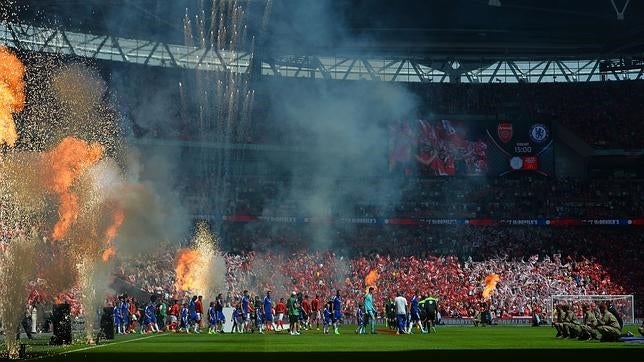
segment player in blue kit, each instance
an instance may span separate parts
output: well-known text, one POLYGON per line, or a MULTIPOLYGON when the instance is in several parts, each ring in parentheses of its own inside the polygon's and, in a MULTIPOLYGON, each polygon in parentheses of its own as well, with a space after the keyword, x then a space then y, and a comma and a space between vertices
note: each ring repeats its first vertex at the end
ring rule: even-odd
POLYGON ((426 333, 421 322, 421 317, 419 301, 420 301, 419 292, 418 290, 415 290, 415 294, 412 297, 410 301, 410 321, 409 326, 407 332, 409 334, 413 334, 412 330, 414 325, 415 325, 420 329, 422 333, 426 333))
POLYGON ((326 303, 322 314, 323 314, 323 331, 324 335, 329 333, 329 328, 332 322, 332 316, 331 312, 332 308, 332 304, 333 303, 330 302, 326 303))
POLYGON ((242 315, 243 325, 243 329, 242 327, 243 332, 250 332, 251 327, 250 322, 250 310, 249 306, 250 302, 250 296, 248 290, 244 290, 241 302, 242 315))
POLYGON ((180 326, 179 331, 184 331, 184 329, 186 333, 190 333, 189 328, 189 315, 188 304, 184 303, 181 309, 180 314, 180 326))
POLYGON ((119 297, 119 299, 113 308, 113 322, 117 329, 117 333, 120 334, 124 334, 122 327, 121 308, 122 301, 119 297))
POLYGON ((152 332, 158 333, 159 331, 156 318, 156 307, 151 300, 146 306, 144 310, 144 324, 141 329, 141 334, 145 334, 148 329, 152 332))
POLYGON ((266 331, 275 330, 275 327, 273 319, 273 303, 271 297, 271 292, 272 291, 268 290, 266 296, 264 297, 263 304, 265 327, 266 331))
POLYGON ((199 319, 198 319, 196 302, 197 302, 198 297, 197 296, 193 296, 190 301, 188 305, 189 315, 189 321, 188 328, 193 327, 193 332, 198 334, 199 333, 198 326, 199 319))
POLYGON ((216 314, 217 322, 217 331, 221 333, 223 333, 223 324, 224 326, 226 320, 223 311, 224 304, 223 299, 223 297, 221 293, 219 293, 216 298, 215 305, 216 314))
POLYGON ((333 320, 334 330, 334 334, 339 335, 339 325, 341 324, 342 320, 342 299, 340 295, 340 291, 339 288, 336 292, 336 296, 334 297, 332 302, 333 314, 332 316, 333 320))
POLYGON ((129 305, 126 294, 120 297, 120 298, 122 302, 120 306, 121 309, 120 314, 121 319, 122 331, 124 334, 128 332, 127 331, 129 326, 129 305))
POLYGON ((242 311, 241 307, 238 303, 237 305, 234 309, 232 315, 232 320, 233 324, 232 329, 232 333, 243 333, 243 322, 242 311))
POLYGON ((211 300, 208 310, 208 319, 209 325, 208 334, 215 334, 217 327, 217 315, 216 311, 215 302, 211 300))
POLYGON ((360 303, 356 311, 356 319, 357 327, 355 331, 356 334, 366 334, 365 327, 365 313, 363 307, 364 306, 360 303))

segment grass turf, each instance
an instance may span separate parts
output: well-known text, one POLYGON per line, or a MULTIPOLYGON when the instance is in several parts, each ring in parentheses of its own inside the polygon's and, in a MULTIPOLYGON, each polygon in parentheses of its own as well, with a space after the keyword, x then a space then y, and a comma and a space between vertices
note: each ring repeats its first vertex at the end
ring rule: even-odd
MULTIPOLYGON (((596 341, 582 341, 554 338, 555 330, 548 326, 537 327, 513 326, 472 327, 440 326, 437 333, 405 335, 396 335, 381 326, 375 335, 356 335, 352 326, 345 326, 341 331, 341 335, 325 335, 318 331, 305 331, 301 336, 291 336, 287 332, 264 334, 180 334, 170 333, 143 335, 137 334, 121 336, 94 346, 79 344, 67 346, 48 346, 45 338, 29 341, 27 348, 27 358, 66 360, 115 360, 122 356, 136 355, 137 360, 143 358, 157 361, 174 360, 179 356, 202 353, 209 354, 247 353, 246 357, 252 357, 256 353, 261 354, 263 359, 269 358, 282 360, 289 357, 306 358, 318 356, 326 360, 334 353, 370 355, 372 359, 385 358, 391 360, 392 351, 401 356, 410 353, 430 354, 436 357, 446 353, 451 357, 458 355, 465 358, 474 357, 480 358, 487 356, 494 359, 506 357, 514 359, 521 356, 541 357, 546 358, 553 352, 558 356, 567 355, 574 359, 583 355, 593 357, 608 353, 612 356, 642 355, 644 348, 643 344, 617 343, 603 343, 596 341)), ((635 326, 628 326, 623 330, 637 333, 635 326)))

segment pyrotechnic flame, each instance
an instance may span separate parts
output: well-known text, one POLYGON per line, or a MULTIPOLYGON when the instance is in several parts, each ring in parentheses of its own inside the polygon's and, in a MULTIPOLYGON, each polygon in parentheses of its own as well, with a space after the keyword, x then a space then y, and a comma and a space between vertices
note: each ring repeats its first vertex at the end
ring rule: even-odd
POLYGON ((485 281, 485 286, 482 294, 485 300, 489 299, 491 294, 496 288, 497 283, 500 281, 500 277, 497 274, 493 273, 485 277, 484 283, 485 281))
POLYGON ((67 233, 70 227, 73 223, 79 211, 78 198, 70 189, 73 184, 86 170, 100 159, 103 153, 103 148, 100 144, 95 142, 91 143, 72 137, 66 137, 61 141, 59 145, 43 155, 44 166, 46 170, 44 174, 46 178, 45 185, 49 190, 59 194, 60 203, 59 210, 59 219, 54 228, 52 234, 53 240, 61 240, 67 233))
POLYGON ((62 239, 67 232, 77 215, 79 210, 78 198, 76 194, 71 192, 60 193, 59 199, 60 203, 58 212, 59 218, 58 222, 55 225, 51 236, 56 240, 62 239))
MULTIPOLYGON (((30 89, 29 100, 34 103, 25 105, 25 68, 17 57, 0 46, 0 147, 15 147, 20 136, 28 129, 29 138, 20 138, 21 144, 16 152, 0 155, 0 194, 2 198, 2 223, 13 224, 13 219, 38 231, 50 213, 50 198, 57 200, 58 217, 50 232, 54 240, 65 240, 59 243, 51 243, 37 235, 13 238, 6 248, 3 244, 0 254, 0 318, 5 331, 18 329, 28 291, 26 287, 38 274, 47 278, 45 289, 49 295, 59 295, 70 288, 80 292, 81 312, 85 314, 85 329, 88 342, 94 341, 94 312, 100 304, 97 292, 106 291, 111 277, 110 269, 113 265, 101 263, 99 257, 106 261, 116 253, 115 240, 125 219, 123 206, 108 208, 103 204, 118 192, 104 177, 97 183, 92 182, 92 167, 105 155, 104 145, 110 149, 120 147, 114 139, 118 134, 115 130, 112 110, 102 97, 105 90, 104 81, 81 67, 67 67, 51 78, 53 61, 43 63, 43 70, 35 66, 32 76, 41 74, 49 78, 33 82, 34 88, 30 89), (17 127, 12 116, 29 106, 24 119, 17 127), (47 151, 40 152, 42 146, 63 139, 47 151), (6 216, 7 207, 11 205, 10 220, 6 216), (101 144, 80 139, 99 139, 101 144)), ((4 343, 9 356, 17 357, 18 346, 13 333, 6 333, 4 343)))
POLYGON ((122 209, 118 208, 114 212, 112 216, 112 223, 106 231, 106 241, 107 247, 102 254, 101 258, 105 262, 109 261, 111 257, 116 255, 116 249, 112 244, 117 235, 120 228, 125 219, 125 215, 122 209))
POLYGON ((25 101, 24 88, 24 79, 25 68, 21 61, 12 53, 5 48, 0 46, 0 146, 6 144, 10 147, 14 146, 18 136, 15 124, 12 117, 12 113, 23 111, 25 101))
POLYGON ((73 137, 66 137, 55 148, 51 150, 44 156, 45 160, 49 162, 50 171, 52 172, 48 181, 48 185, 52 191, 59 193, 63 193, 67 191, 78 177, 87 169, 99 160, 102 155, 103 147, 99 144, 95 142, 90 143, 73 137))
POLYGON ((371 271, 370 271, 365 278, 365 288, 368 292, 368 288, 372 286, 375 287, 376 283, 379 278, 379 274, 377 270, 375 269, 371 271))
POLYGON ((101 256, 101 258, 103 261, 104 262, 108 262, 110 258, 116 255, 116 251, 114 247, 108 247, 108 248, 104 250, 101 256))
POLYGON ((176 276, 175 285, 176 291, 190 292, 194 295, 202 295, 208 298, 215 276, 213 270, 215 262, 216 248, 215 238, 208 229, 207 223, 203 222, 197 225, 197 230, 193 242, 193 248, 183 249, 178 250, 177 255, 177 264, 175 268, 176 276))
POLYGON ((114 212, 113 217, 113 222, 107 230, 106 232, 107 242, 109 244, 111 244, 116 236, 117 236, 118 231, 123 222, 125 217, 124 213, 122 209, 118 209, 114 212))
POLYGON ((177 290, 187 291, 195 289, 197 283, 196 278, 196 272, 198 260, 200 259, 198 251, 191 249, 180 249, 177 253, 177 264, 175 268, 176 276, 175 286, 177 290))

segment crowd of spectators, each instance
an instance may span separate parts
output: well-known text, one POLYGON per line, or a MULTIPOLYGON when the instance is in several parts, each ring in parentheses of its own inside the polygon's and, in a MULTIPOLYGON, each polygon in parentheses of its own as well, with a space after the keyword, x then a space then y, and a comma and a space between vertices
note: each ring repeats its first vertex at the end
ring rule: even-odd
MULTIPOLYGON (((329 295, 334 288, 341 287, 346 295, 355 297, 362 292, 364 276, 370 270, 380 270, 379 298, 384 299, 398 287, 412 285, 413 278, 427 278, 419 286, 441 298, 447 315, 465 315, 477 301, 482 274, 495 272, 501 276, 495 306, 511 314, 524 313, 534 307, 530 303, 547 303, 547 296, 554 294, 636 294, 636 302, 644 295, 641 246, 644 235, 638 226, 612 227, 578 227, 556 226, 541 227, 460 225, 456 226, 422 224, 410 226, 354 224, 305 224, 258 221, 254 222, 225 222, 220 231, 219 244, 226 260, 226 286, 222 292, 232 298, 245 288, 254 288, 259 293, 268 288, 285 293, 293 289, 329 295)), ((345 214, 329 210, 329 216, 350 217, 434 217, 445 218, 596 217, 642 217, 644 190, 641 180, 599 180, 547 179, 534 177, 519 180, 507 178, 410 180, 400 188, 378 197, 382 203, 375 206, 357 198, 343 200, 344 204, 354 206, 338 209, 345 214)), ((229 214, 288 216, 304 216, 298 199, 272 199, 287 186, 283 181, 258 178, 227 186, 235 196, 230 199, 225 211, 229 214)), ((174 251, 167 249, 154 256, 138 255, 121 261, 116 270, 119 277, 143 291, 152 294, 175 294, 174 251)), ((10 240, 26 232, 24 226, 0 223, 0 247, 4 250, 10 240)), ((79 309, 76 295, 72 291, 63 297, 79 309)), ((357 299, 349 297, 348 307, 357 299)), ((347 186, 339 182, 337 191, 347 186)))
MULTIPOLYGON (((548 218, 567 217, 590 218, 630 218, 644 215, 644 181, 640 179, 579 179, 567 178, 551 179, 538 176, 518 178, 454 178, 410 179, 396 183, 397 188, 377 189, 356 180, 338 180, 334 186, 334 193, 345 196, 329 213, 336 217, 390 217, 445 218, 548 218), (379 195, 369 198, 360 195, 379 195), (361 193, 350 192, 359 188, 361 193)), ((307 207, 307 192, 289 193, 290 184, 285 180, 250 178, 239 178, 227 188, 229 199, 223 212, 227 215, 241 214, 246 215, 295 216, 310 217, 306 213, 307 207)), ((202 197, 189 190, 209 190, 215 187, 204 179, 199 188, 185 187, 194 214, 206 214, 213 210, 216 200, 211 200, 207 197, 202 197)))
MULTIPOLYGON (((641 247, 644 237, 639 227, 553 227, 505 226, 360 225, 276 224, 266 222, 250 223, 224 223, 218 243, 225 265, 225 282, 220 290, 231 304, 244 288, 262 294, 269 288, 276 296, 287 295, 291 289, 328 298, 337 289, 341 289, 347 314, 352 311, 365 289, 365 275, 377 270, 376 297, 379 307, 400 288, 409 295, 415 287, 440 299, 441 314, 446 317, 471 317, 482 301, 481 292, 485 276, 495 272, 502 279, 489 302, 496 316, 526 316, 536 309, 548 313, 550 306, 549 296, 560 294, 634 294, 637 305, 636 316, 644 313, 640 300, 644 295, 644 272, 639 266, 643 257, 641 247)), ((175 287, 176 254, 174 248, 165 248, 152 255, 119 255, 115 269, 116 276, 145 293, 172 296, 182 292, 175 287)), ((81 313, 78 287, 54 297, 72 304, 72 313, 81 313)), ((3 226, 3 245, 21 229, 3 226)), ((34 290, 48 289, 46 279, 38 278, 34 290)), ((36 294, 29 297, 35 299, 42 297, 36 294)))
MULTIPOLYGON (((224 222, 219 245, 226 251, 227 284, 225 294, 232 298, 245 288, 255 288, 259 294, 266 289, 287 293, 291 288, 328 295, 340 284, 347 295, 360 295, 365 274, 370 270, 381 268, 381 300, 400 285, 409 285, 412 276, 418 278, 424 270, 433 270, 437 276, 425 286, 444 300, 445 316, 464 316, 473 311, 480 297, 478 288, 486 273, 495 272, 503 277, 497 293, 504 298, 492 299, 495 308, 509 315, 529 314, 536 302, 541 310, 548 308, 548 296, 554 294, 592 294, 633 293, 644 296, 641 285, 642 275, 635 266, 641 253, 637 247, 643 240, 638 228, 557 227, 435 226, 428 225, 404 226, 294 224, 259 222, 246 223, 224 222), (335 254, 326 252, 309 253, 305 250, 333 250, 335 254), (620 245, 618 252, 606 245, 620 245), (538 262, 527 262, 534 259, 534 255, 541 256, 538 262), (272 275, 272 280, 261 279, 265 275, 272 275)), ((337 217, 494 218, 545 218, 568 217, 585 218, 620 217, 629 218, 644 215, 644 184, 639 179, 559 179, 528 177, 520 179, 504 178, 463 178, 416 180, 405 180, 398 189, 390 189, 378 195, 378 203, 348 193, 336 211, 332 207, 326 216, 337 217)), ((226 185, 230 197, 223 212, 228 215, 237 215, 306 217, 306 202, 293 198, 294 193, 284 192, 289 186, 288 181, 265 178, 245 178, 226 185)), ((165 275, 164 284, 172 287, 171 255, 164 255, 165 265, 146 275, 165 275)), ((340 194, 355 187, 350 180, 339 180, 334 190, 340 194)), ((137 274, 138 285, 152 293, 156 286, 145 277, 137 274)), ((205 214, 213 207, 206 202, 196 214, 205 214)), ((177 293, 171 288, 161 288, 168 294, 177 293)), ((348 307, 358 299, 349 297, 348 307)), ((138 274, 150 266, 136 268, 138 274)), ((371 194, 367 184, 363 194, 371 194)))
MULTIPOLYGON (((561 230, 544 229, 540 231, 525 227, 504 228, 492 227, 473 230, 438 227, 428 237, 442 239, 436 243, 421 241, 410 228, 398 227, 388 233, 373 227, 353 230, 354 240, 348 240, 346 233, 341 237, 342 243, 353 245, 351 250, 335 244, 324 248, 314 244, 300 244, 300 249, 284 250, 278 244, 266 244, 263 248, 251 243, 247 249, 221 252, 226 266, 225 284, 220 290, 232 304, 245 288, 261 295, 270 288, 275 296, 287 296, 291 289, 329 299, 338 288, 345 298, 345 313, 352 313, 365 291, 365 276, 375 270, 378 274, 375 295, 379 309, 398 289, 409 295, 417 288, 424 294, 438 297, 441 314, 445 317, 460 318, 473 316, 484 301, 488 304, 497 317, 530 316, 533 310, 549 313, 551 295, 635 294, 636 304, 644 293, 641 283, 644 276, 636 266, 642 255, 638 246, 644 241, 637 231, 623 232, 618 235, 605 228, 568 228, 561 230), (502 279, 488 302, 481 297, 485 277, 493 272, 502 279), (361 249, 361 242, 371 243, 371 251, 361 249), (376 233, 384 236, 371 239, 376 233)), ((174 261, 171 254, 166 253, 161 257, 124 259, 118 273, 149 293, 176 295, 180 292, 174 288, 174 261), (154 280, 160 280, 164 285, 154 285, 154 280), (145 266, 136 264, 145 259, 145 266)), ((642 315, 641 305, 635 315, 642 315)))
POLYGON ((174 254, 166 250, 156 251, 153 255, 146 255, 140 254, 127 258, 125 263, 120 257, 116 266, 115 274, 127 282, 137 286, 141 290, 150 294, 162 294, 166 291, 172 290, 175 278, 174 265, 174 254), (151 258, 155 262, 150 262, 151 258))

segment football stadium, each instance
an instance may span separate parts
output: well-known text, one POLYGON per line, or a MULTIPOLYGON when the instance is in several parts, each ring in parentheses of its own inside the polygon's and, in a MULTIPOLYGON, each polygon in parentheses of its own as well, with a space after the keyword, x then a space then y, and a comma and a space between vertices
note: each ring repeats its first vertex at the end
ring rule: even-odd
POLYGON ((330 360, 460 359, 473 360, 634 360, 644 352, 644 44, 644 1, 631 0, 1 0, 0 5, 0 360, 177 360, 181 359, 330 360))

